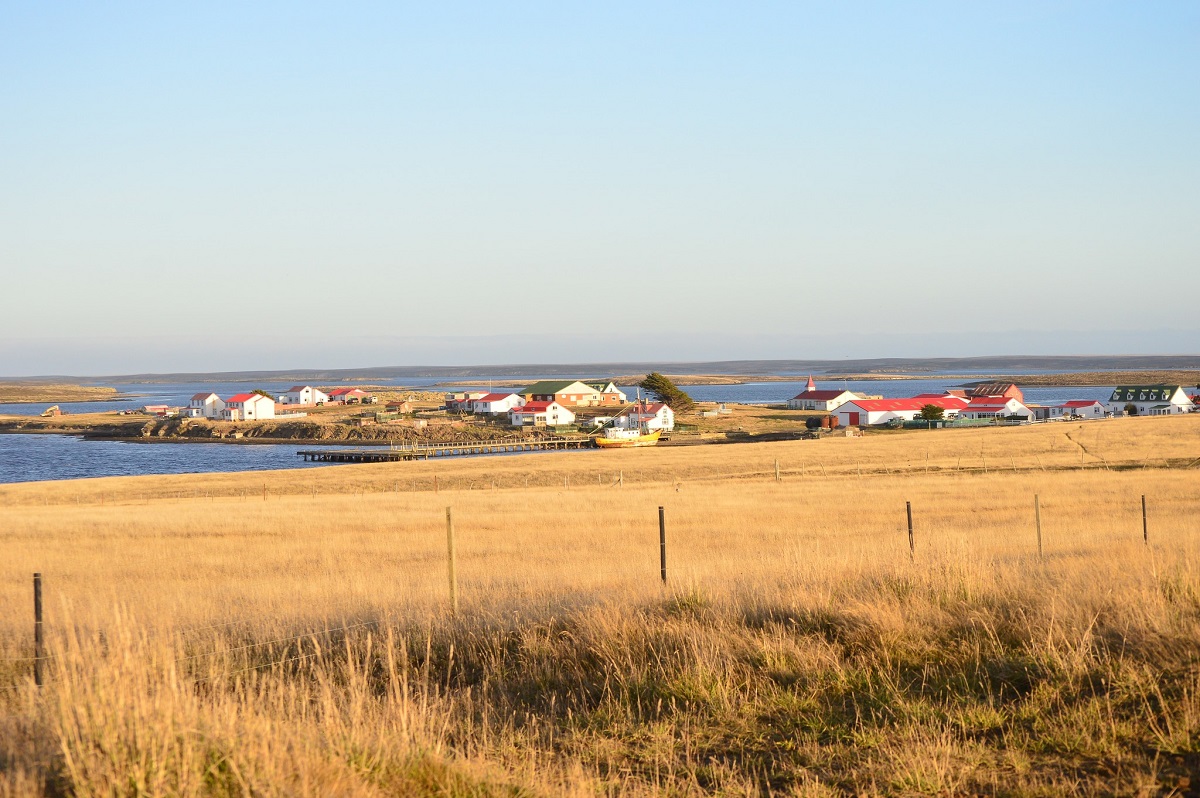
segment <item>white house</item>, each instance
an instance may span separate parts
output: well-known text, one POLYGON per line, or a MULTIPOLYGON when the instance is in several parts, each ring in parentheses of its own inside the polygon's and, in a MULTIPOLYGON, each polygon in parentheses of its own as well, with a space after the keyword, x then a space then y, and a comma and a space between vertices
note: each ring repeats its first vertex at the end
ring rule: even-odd
POLYGON ((847 390, 818 390, 814 381, 810 375, 805 391, 788 400, 787 405, 788 409, 830 412, 836 409, 844 403, 861 397, 847 390))
POLYGON ((226 401, 222 416, 225 420, 236 421, 247 421, 271 419, 275 418, 275 401, 269 397, 252 393, 237 394, 226 401))
POLYGON ((517 407, 523 406, 525 402, 523 397, 514 393, 489 393, 471 402, 471 411, 476 414, 502 415, 517 407))
POLYGON ((330 399, 325 393, 311 386, 293 386, 279 397, 278 404, 286 405, 310 407, 327 403, 330 399))
POLYGON ((1195 405, 1181 386, 1155 385, 1145 386, 1118 386, 1114 391, 1108 403, 1109 410, 1115 413, 1127 412, 1133 415, 1166 415, 1193 412, 1195 405))
POLYGON ((215 419, 219 417, 227 404, 214 392, 194 394, 189 403, 186 412, 189 417, 215 419))
POLYGON ((839 425, 844 427, 886 424, 892 421, 910 421, 915 419, 928 404, 939 407, 944 411, 944 418, 948 419, 956 417, 968 403, 966 399, 950 395, 942 396, 895 399, 856 399, 848 401, 839 406, 835 412, 839 425))
POLYGON ((616 418, 613 425, 624 428, 640 428, 643 424, 650 430, 672 431, 675 425, 675 418, 674 413, 670 407, 663 403, 646 404, 640 411, 636 407, 631 411, 616 418))
POLYGON ((1012 419, 1017 418, 1027 422, 1033 420, 1034 414, 1026 405, 1014 398, 1003 396, 978 396, 970 398, 970 403, 960 411, 960 417, 967 419, 979 420, 992 419, 1012 419))
POLYGON ((549 402, 529 402, 510 411, 509 415, 512 426, 554 426, 565 425, 574 423, 575 414, 555 401, 549 402))
POLYGON ((1075 416, 1085 418, 1104 418, 1107 413, 1107 408, 1105 404, 1098 400, 1071 400, 1059 406, 1064 416, 1075 416))
POLYGON ((1034 415, 1035 420, 1042 421, 1050 421, 1061 420, 1065 418, 1068 411, 1061 405, 1054 405, 1048 406, 1031 404, 1027 405, 1034 415))
POLYGON ((627 401, 627 395, 616 386, 612 381, 602 382, 587 382, 586 384, 597 391, 600 397, 600 405, 624 405, 627 401))

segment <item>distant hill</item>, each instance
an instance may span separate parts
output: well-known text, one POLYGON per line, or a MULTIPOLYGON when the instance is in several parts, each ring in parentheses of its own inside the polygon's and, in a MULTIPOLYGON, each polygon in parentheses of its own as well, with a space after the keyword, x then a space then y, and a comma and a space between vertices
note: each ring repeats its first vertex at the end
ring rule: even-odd
POLYGON ((781 360, 677 361, 520 364, 453 366, 382 367, 350 369, 302 369, 201 373, 157 373, 74 376, 60 375, 42 378, 70 382, 139 383, 173 382, 289 382, 331 383, 419 378, 447 380, 487 377, 593 376, 646 373, 748 375, 811 374, 818 376, 849 374, 916 374, 925 373, 1008 374, 1020 372, 1059 371, 1069 372, 1178 370, 1200 368, 1200 355, 1098 355, 1094 356, 1001 356, 954 358, 888 358, 829 360, 807 359, 781 360))

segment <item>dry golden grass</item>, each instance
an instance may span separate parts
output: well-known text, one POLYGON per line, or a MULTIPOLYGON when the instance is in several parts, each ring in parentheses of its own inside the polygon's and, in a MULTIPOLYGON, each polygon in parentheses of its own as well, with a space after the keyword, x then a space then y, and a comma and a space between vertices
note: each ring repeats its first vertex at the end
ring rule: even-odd
POLYGON ((83 386, 75 384, 59 384, 17 381, 18 382, 0 382, 0 403, 42 403, 94 401, 110 401, 118 397, 116 388, 97 386, 83 386))
POLYGON ((95 480, 6 486, 0 501, 0 794, 370 795, 629 794, 1184 794, 1200 760, 1200 468, 1200 417, 884 435, 810 442, 544 455, 251 474, 95 480), (31 685, 30 573, 43 572, 52 652, 47 688, 31 685), (449 615, 444 511, 454 507, 461 611, 449 615), (657 511, 666 507, 670 584, 658 582, 657 511), (1041 497, 1045 558, 1037 558, 1033 494, 1041 497), (910 561, 904 507, 913 504, 917 551, 910 561), (1150 545, 1143 544, 1140 497, 1148 497, 1150 545))

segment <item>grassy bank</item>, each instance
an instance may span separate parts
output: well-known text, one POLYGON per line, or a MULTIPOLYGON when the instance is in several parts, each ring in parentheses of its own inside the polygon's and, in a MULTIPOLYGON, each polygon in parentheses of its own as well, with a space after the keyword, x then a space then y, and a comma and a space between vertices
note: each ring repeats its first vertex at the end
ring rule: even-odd
POLYGON ((242 795, 873 794, 1184 794, 1200 760, 1200 574, 1196 560, 1200 418, 1165 418, 677 450, 606 452, 320 469, 286 473, 112 479, 5 486, 0 503, 0 783, 11 793, 242 795), (29 575, 45 573, 52 664, 40 695, 30 680, 29 575), (445 506, 454 507, 461 610, 455 617, 447 609, 445 506), (659 583, 657 508, 666 507, 669 581, 659 583), (1033 494, 1041 498, 1044 557, 1038 559, 1033 494), (904 504, 913 504, 916 549, 910 560, 904 504), (1142 543, 1140 495, 1148 495, 1150 541, 1142 543))
POLYGON ((86 386, 74 384, 55 384, 24 382, 0 382, 0 403, 49 403, 104 401, 111 401, 119 397, 116 388, 98 386, 86 386))

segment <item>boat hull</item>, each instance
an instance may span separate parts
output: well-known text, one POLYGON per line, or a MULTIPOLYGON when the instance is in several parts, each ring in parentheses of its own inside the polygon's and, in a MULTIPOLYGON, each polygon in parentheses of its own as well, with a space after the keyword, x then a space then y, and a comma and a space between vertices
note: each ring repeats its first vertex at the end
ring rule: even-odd
POLYGON ((661 434, 661 430, 655 430, 655 431, 634 437, 624 438, 609 438, 599 437, 594 440, 599 448, 632 448, 650 446, 656 445, 661 434))

